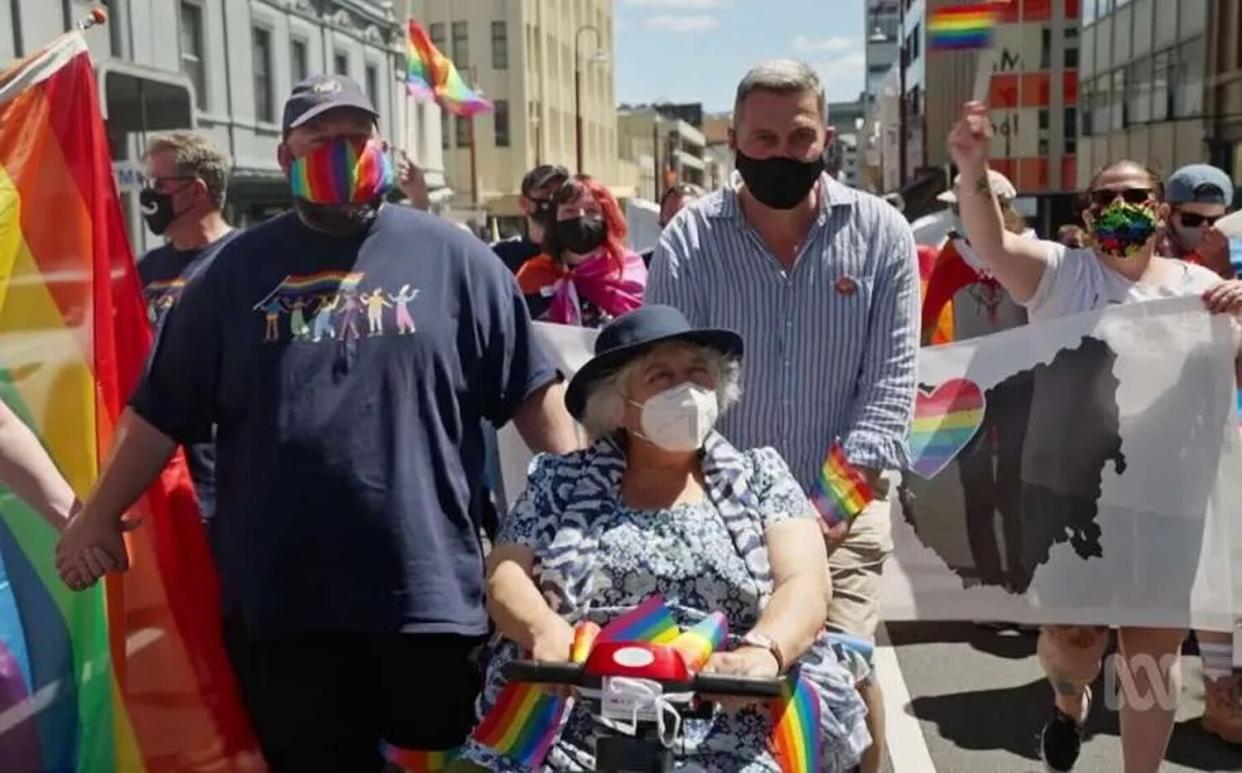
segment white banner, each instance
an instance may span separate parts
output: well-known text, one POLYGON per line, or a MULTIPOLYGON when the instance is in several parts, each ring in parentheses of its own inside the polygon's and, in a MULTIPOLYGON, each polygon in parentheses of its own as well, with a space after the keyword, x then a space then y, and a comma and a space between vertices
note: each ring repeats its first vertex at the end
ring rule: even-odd
POLYGON ((1197 297, 1112 307, 1106 311, 1048 321, 949 346, 923 350, 920 360, 920 393, 911 440, 914 470, 905 473, 893 511, 895 558, 884 570, 886 619, 1002 620, 1015 622, 1233 628, 1242 569, 1236 524, 1242 499, 1242 455, 1237 428, 1233 366, 1236 339, 1228 318, 1208 316, 1197 297))
MULTIPOLYGON (((1228 630, 1242 617, 1242 529, 1234 527, 1242 501, 1242 444, 1238 439, 1233 368, 1234 333, 1227 319, 1207 315, 1196 298, 1112 307, 1107 311, 1049 321, 958 344, 923 350, 920 360, 920 396, 910 443, 916 460, 898 488, 893 511, 894 558, 884 571, 886 619, 967 620, 1195 627, 1228 630)), ((592 355, 596 331, 536 323, 538 338, 568 377, 592 355)), ((506 496, 510 504, 524 486, 530 453, 510 426, 499 437, 506 496)))

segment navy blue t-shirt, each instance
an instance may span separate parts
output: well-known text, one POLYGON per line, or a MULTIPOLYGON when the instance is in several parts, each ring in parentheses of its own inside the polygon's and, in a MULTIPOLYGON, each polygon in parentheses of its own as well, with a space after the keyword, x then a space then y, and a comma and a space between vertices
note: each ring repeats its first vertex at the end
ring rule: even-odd
POLYGON ((336 237, 309 230, 290 212, 238 236, 186 287, 163 327, 148 376, 131 402, 137 413, 181 443, 202 441, 217 425, 217 503, 214 537, 227 614, 239 614, 247 630, 261 636, 296 630, 337 629, 478 635, 488 628, 483 602, 483 559, 477 517, 484 462, 481 420, 503 425, 526 398, 558 376, 532 336, 531 324, 514 279, 482 242, 431 215, 386 204, 364 237, 336 237))
POLYGON ((543 250, 540 245, 530 240, 525 235, 494 242, 490 248, 515 275, 525 262, 541 254, 543 250))
MULTIPOLYGON (((177 302, 186 283, 215 257, 218 251, 239 233, 235 229, 199 249, 179 250, 170 245, 157 248, 146 253, 138 263, 138 271, 142 284, 148 316, 154 328, 158 330, 168 312, 177 302)), ((199 502, 201 514, 205 522, 212 519, 215 503, 215 443, 210 441, 186 446, 187 463, 199 502)))

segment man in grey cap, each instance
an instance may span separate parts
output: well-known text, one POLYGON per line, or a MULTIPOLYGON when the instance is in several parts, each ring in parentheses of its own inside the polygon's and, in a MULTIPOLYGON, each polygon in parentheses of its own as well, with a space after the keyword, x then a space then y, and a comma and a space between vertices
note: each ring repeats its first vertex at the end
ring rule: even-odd
POLYGON ((1214 227, 1216 221, 1229 212, 1234 194, 1233 182, 1224 171, 1206 164, 1193 164, 1176 169, 1166 183, 1166 198, 1172 209, 1163 246, 1163 254, 1203 265, 1227 279, 1234 279, 1234 271, 1230 263, 1228 239, 1214 227))
POLYGON ((385 763, 380 749, 447 751, 462 744, 472 726, 479 679, 473 657, 488 630, 478 517, 484 463, 482 422, 514 423, 530 448, 561 453, 577 444, 553 367, 534 341, 525 304, 513 278, 479 240, 426 213, 381 203, 394 178, 375 111, 357 84, 343 76, 316 76, 296 86, 286 105, 279 159, 290 180, 295 208, 230 241, 188 284, 167 317, 147 373, 116 428, 117 443, 96 487, 56 548, 58 569, 69 587, 84 588, 106 571, 126 568, 121 516, 151 483, 177 444, 203 441, 215 425, 220 458, 213 547, 221 581, 226 646, 263 752, 271 770, 380 771, 385 763))

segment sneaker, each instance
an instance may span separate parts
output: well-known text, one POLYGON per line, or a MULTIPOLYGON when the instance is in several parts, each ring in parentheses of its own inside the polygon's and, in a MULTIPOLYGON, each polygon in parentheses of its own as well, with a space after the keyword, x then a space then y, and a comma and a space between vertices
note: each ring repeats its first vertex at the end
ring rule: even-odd
MULTIPOLYGON (((1046 770, 1056 773, 1066 773, 1072 770, 1079 756, 1084 733, 1083 723, 1054 707, 1054 717, 1042 730, 1040 738, 1041 756, 1045 764, 1046 770)), ((1090 694, 1089 689, 1084 695, 1084 703, 1087 710, 1083 712, 1084 721, 1090 706, 1090 694)))
POLYGON ((1202 720, 1202 724, 1205 730, 1231 744, 1242 744, 1242 692, 1236 675, 1228 678, 1204 680, 1205 694, 1205 710, 1202 720))

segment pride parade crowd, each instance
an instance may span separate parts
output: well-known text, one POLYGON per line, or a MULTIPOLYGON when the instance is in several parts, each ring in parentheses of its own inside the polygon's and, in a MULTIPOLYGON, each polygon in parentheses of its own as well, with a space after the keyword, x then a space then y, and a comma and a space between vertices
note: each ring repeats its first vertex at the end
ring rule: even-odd
MULTIPOLYGON (((891 550, 889 474, 907 469, 918 347, 1107 306, 1168 296, 1201 295, 1207 313, 1242 313, 1242 283, 1232 278, 1225 241, 1210 227, 1232 204, 1233 184, 1221 171, 1197 165, 1163 179, 1137 162, 1121 159, 1099 170, 1082 199, 1083 232, 1041 240, 1013 210, 1014 186, 989 168, 987 108, 971 102, 947 141, 960 176, 945 197, 960 225, 941 246, 920 247, 897 207, 842 185, 825 172, 826 100, 821 81, 807 65, 783 59, 754 67, 738 85, 731 138, 738 174, 723 191, 671 188, 661 203, 662 238, 649 257, 628 250, 622 208, 600 182, 546 165, 522 181, 527 236, 490 247, 415 207, 384 203, 394 185, 420 201, 419 170, 394 164, 365 92, 345 76, 315 76, 296 86, 285 104, 280 159, 294 193, 291 211, 241 233, 221 218, 229 161, 199 135, 175 132, 151 143, 143 205, 149 227, 169 240, 139 262, 157 340, 146 375, 117 426, 113 451, 91 494, 80 504, 18 421, 0 422, 0 479, 64 529, 55 556, 63 582, 79 590, 126 566, 127 512, 181 445, 187 449, 223 592, 225 645, 266 762, 274 770, 378 770, 434 752, 448 770, 594 770, 599 725, 582 705, 569 709, 537 762, 491 733, 507 685, 502 667, 519 656, 552 663, 572 660, 578 625, 605 625, 658 595, 681 629, 722 615, 732 636, 701 665, 709 673, 795 678, 813 698, 815 771, 880 770, 885 748, 882 696, 865 648, 879 624, 879 576, 891 550), (594 357, 565 384, 532 328, 532 320, 601 328, 594 357), (498 514, 494 429, 511 422, 537 456, 520 499, 498 514), (828 454, 839 460, 840 476, 825 473, 828 454)), ((1053 698, 1039 744, 1049 770, 1072 770, 1110 629, 1100 626, 1043 627, 1038 646, 1053 698)), ((680 759, 703 770, 770 771, 792 769, 767 708, 754 703, 711 707, 679 724, 670 743, 680 759)), ((1227 633, 1198 632, 1208 698, 1205 726, 1229 743, 1242 743, 1242 715, 1227 633)), ((1172 708, 1124 706, 1121 715, 1125 770, 1157 770, 1172 730, 1172 708)), ((1156 657, 1162 670, 1135 674, 1176 688, 1183 630, 1120 628, 1122 658, 1156 657)))

